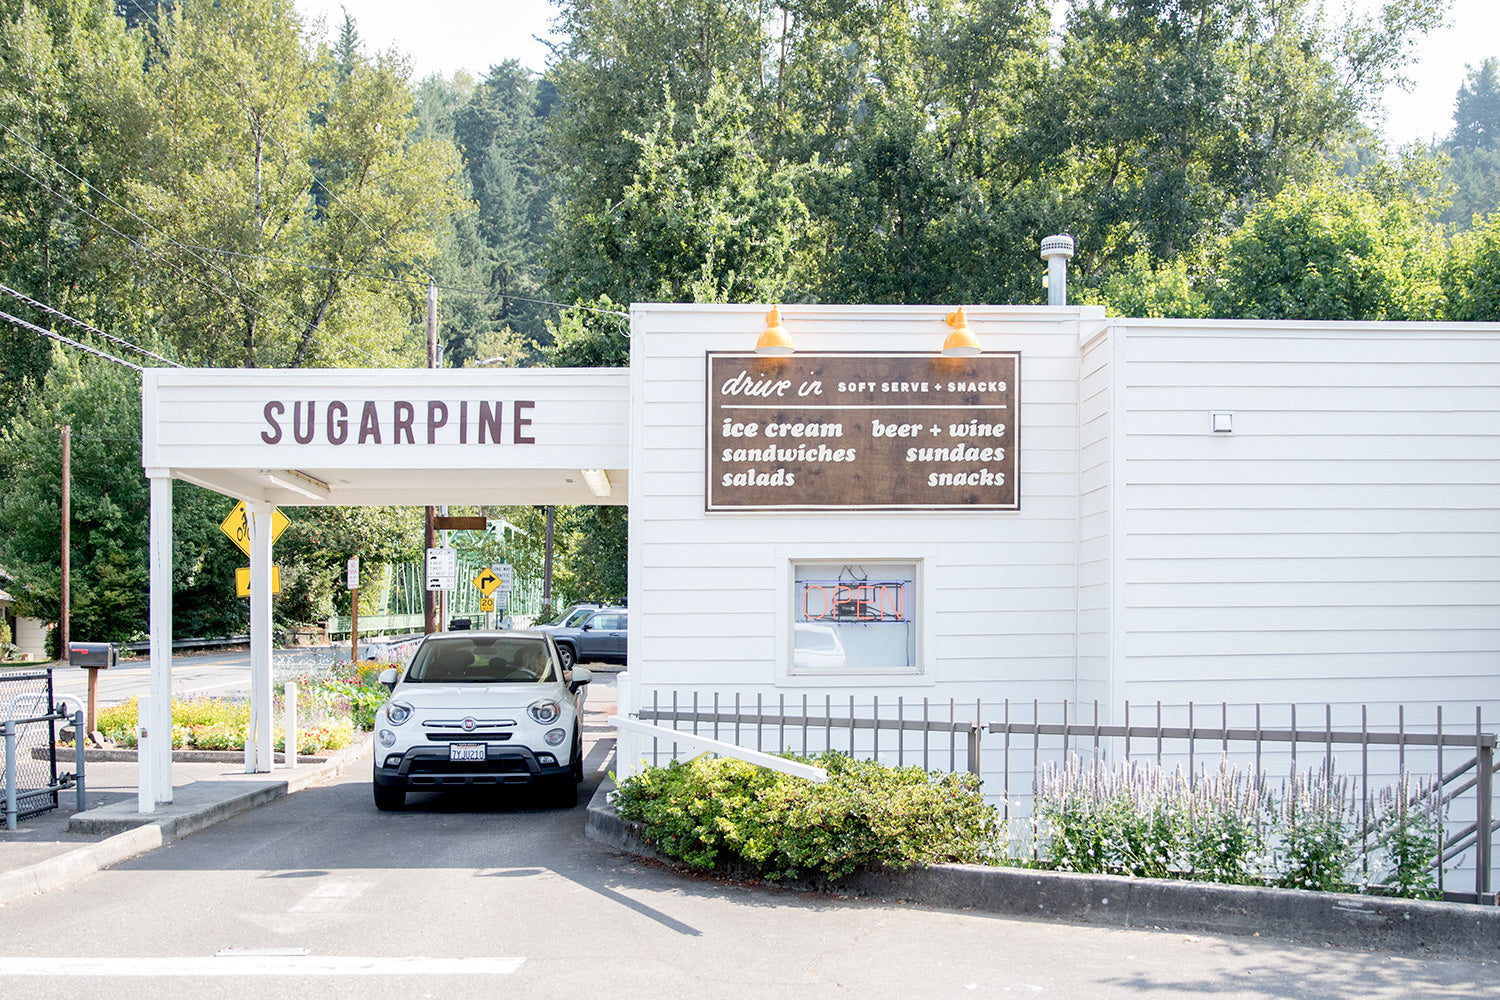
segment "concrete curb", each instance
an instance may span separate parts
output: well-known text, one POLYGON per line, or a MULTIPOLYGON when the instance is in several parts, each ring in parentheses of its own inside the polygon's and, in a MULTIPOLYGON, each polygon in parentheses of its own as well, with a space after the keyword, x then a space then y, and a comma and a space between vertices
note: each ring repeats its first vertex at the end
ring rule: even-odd
POLYGON ((76 814, 69 822, 69 832, 102 833, 118 830, 103 840, 10 872, 0 873, 0 905, 51 890, 144 853, 265 804, 338 775, 371 749, 371 741, 367 739, 331 756, 326 763, 282 780, 270 781, 227 796, 219 793, 236 782, 196 782, 176 790, 185 799, 201 801, 163 805, 158 813, 144 816, 134 812, 134 801, 76 814), (196 785, 214 786, 204 794, 188 793, 196 785), (78 830, 73 822, 82 818, 78 830))
MULTIPOLYGON (((207 750, 189 749, 172 751, 172 761, 178 763, 238 763, 244 760, 244 750, 207 750)), ((85 748, 85 762, 138 762, 138 751, 129 749, 85 748)), ((298 754, 298 764, 319 764, 332 759, 332 754, 298 754)), ((56 755, 60 764, 71 763, 75 758, 75 751, 71 748, 59 748, 56 755)), ((50 755, 47 746, 32 748, 32 759, 47 760, 50 755)), ((273 756, 275 764, 285 764, 285 755, 277 751, 273 756)))
MULTIPOLYGON (((836 888, 840 894, 1001 916, 1128 928, 1202 932, 1230 936, 1261 936, 1300 943, 1374 949, 1467 959, 1500 960, 1500 907, 1291 890, 970 865, 939 865, 904 871, 858 871, 836 888)), ((606 797, 615 787, 606 779, 589 802, 584 832, 593 840, 679 868, 682 863, 659 853, 643 838, 640 825, 621 820, 606 797)))

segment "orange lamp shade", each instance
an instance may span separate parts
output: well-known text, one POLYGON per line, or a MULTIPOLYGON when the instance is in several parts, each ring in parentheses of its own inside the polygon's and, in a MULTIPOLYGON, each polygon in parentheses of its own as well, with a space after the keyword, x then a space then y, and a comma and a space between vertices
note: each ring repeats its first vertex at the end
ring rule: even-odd
POLYGON ((778 307, 774 307, 766 317, 767 325, 755 348, 756 354, 767 355, 789 355, 794 353, 794 347, 781 318, 778 307))
POLYGON ((946 340, 941 352, 943 356, 954 357, 968 357, 980 354, 981 350, 977 339, 970 329, 962 307, 947 315, 945 321, 952 329, 946 340))

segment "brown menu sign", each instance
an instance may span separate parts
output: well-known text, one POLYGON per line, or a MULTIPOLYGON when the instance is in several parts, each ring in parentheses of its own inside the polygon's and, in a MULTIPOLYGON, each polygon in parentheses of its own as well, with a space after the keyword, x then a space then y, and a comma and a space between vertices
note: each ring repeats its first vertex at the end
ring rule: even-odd
POLYGON ((1016 475, 1019 353, 988 353, 964 359, 913 353, 802 353, 779 357, 711 352, 707 356, 707 509, 960 509, 1015 510, 1020 507, 1016 475))

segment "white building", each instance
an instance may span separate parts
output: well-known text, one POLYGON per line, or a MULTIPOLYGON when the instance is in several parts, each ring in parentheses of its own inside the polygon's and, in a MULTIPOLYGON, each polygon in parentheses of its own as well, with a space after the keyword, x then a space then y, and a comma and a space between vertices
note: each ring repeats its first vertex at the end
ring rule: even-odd
MULTIPOLYGON (((1005 443, 1017 444, 1016 509, 878 509, 830 508, 708 509, 710 451, 724 443, 709 420, 706 352, 750 353, 766 323, 764 307, 636 305, 633 310, 631 380, 631 670, 643 705, 655 698, 812 699, 950 702, 1099 702, 1104 722, 1119 721, 1124 705, 1212 706, 1216 722, 1226 702, 1232 722, 1255 705, 1304 705, 1303 721, 1333 703, 1336 725, 1359 724, 1358 705, 1371 705, 1372 724, 1395 725, 1397 706, 1426 723, 1441 704, 1456 723, 1472 725, 1475 704, 1494 717, 1500 705, 1500 328, 1493 324, 1392 324, 1109 320, 1092 308, 970 307, 966 315, 985 352, 1019 354, 1019 405, 1005 443), (914 652, 902 665, 861 666, 795 653, 801 566, 830 576, 903 575, 912 583, 914 652)), ((799 357, 851 351, 871 382, 883 382, 896 366, 878 352, 916 352, 935 359, 948 330, 941 307, 790 306, 781 311, 799 357)), ((900 392, 877 393, 892 422, 922 419, 900 392)), ((948 425, 917 443, 953 444, 948 425)), ((833 622, 846 638, 873 625, 833 622)), ((940 464, 909 463, 916 479, 940 464)))
MULTIPOLYGON (((1391 324, 1110 320, 1093 308, 973 306, 964 311, 982 354, 945 358, 947 307, 790 305, 779 312, 796 352, 767 358, 753 350, 768 325, 767 306, 635 305, 630 370, 146 371, 143 457, 152 486, 152 657, 155 729, 164 728, 170 674, 171 481, 183 478, 242 500, 263 524, 275 504, 629 503, 630 669, 620 691, 623 705, 732 710, 850 715, 986 722, 1013 717, 1143 724, 1277 727, 1431 729, 1441 708, 1448 730, 1494 729, 1500 702, 1500 324, 1391 324)), ((252 740, 246 769, 270 769, 270 649, 269 532, 257 531, 252 546, 252 740)), ((142 754, 142 808, 171 799, 170 751, 159 740, 142 754)), ((1013 786, 1008 742, 1004 767, 984 749, 986 788, 998 796, 1013 786)), ((626 772, 644 748, 622 739, 617 770, 626 772)), ((797 736, 743 736, 801 749, 797 736)))

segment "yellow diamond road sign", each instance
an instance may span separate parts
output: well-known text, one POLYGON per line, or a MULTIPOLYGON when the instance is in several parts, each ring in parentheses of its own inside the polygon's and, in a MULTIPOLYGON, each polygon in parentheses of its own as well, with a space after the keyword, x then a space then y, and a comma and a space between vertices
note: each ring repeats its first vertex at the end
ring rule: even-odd
POLYGON ((472 582, 487 599, 501 584, 501 579, 490 567, 484 567, 478 574, 472 582))
MULTIPOLYGON (((249 537, 249 520, 244 502, 240 501, 221 524, 221 529, 245 555, 251 556, 249 537)), ((277 508, 273 508, 271 519, 272 543, 276 541, 290 523, 288 518, 277 508)))

